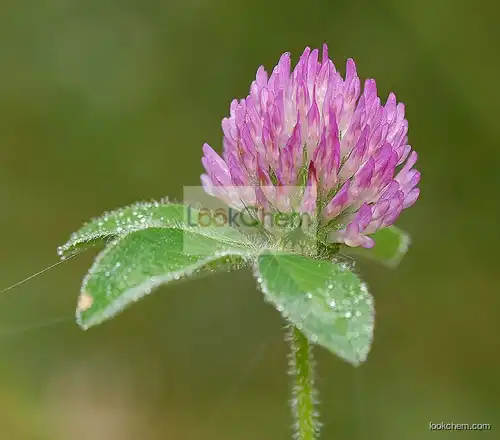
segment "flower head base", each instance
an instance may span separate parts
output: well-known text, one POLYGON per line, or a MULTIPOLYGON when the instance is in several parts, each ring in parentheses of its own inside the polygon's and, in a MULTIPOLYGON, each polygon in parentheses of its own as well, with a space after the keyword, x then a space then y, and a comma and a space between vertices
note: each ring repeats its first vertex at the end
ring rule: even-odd
POLYGON ((297 209, 317 216, 320 222, 329 232, 330 241, 351 246, 373 247, 374 243, 369 235, 393 223, 404 209, 412 205, 418 199, 420 173, 413 168, 418 156, 407 143, 408 124, 404 114, 404 104, 396 102, 396 97, 392 92, 383 106, 373 79, 366 79, 362 93, 354 61, 347 60, 345 79, 340 76, 329 56, 326 43, 319 62, 319 51, 306 48, 293 72, 289 53, 283 54, 269 78, 262 65, 258 70, 247 98, 230 103, 230 117, 222 120, 224 150, 222 158, 206 143, 203 148, 204 154, 202 162, 206 172, 201 178, 205 191, 234 207, 255 206, 268 210, 284 211, 297 209), (288 189, 303 187, 300 205, 293 204, 288 189))

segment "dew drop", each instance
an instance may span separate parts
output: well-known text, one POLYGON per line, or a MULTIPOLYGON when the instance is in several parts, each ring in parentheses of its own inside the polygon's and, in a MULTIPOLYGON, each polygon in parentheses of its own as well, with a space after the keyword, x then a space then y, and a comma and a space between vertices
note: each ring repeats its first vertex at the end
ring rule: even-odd
POLYGON ((311 341, 315 343, 318 341, 318 336, 316 334, 312 334, 311 337, 311 341))
POLYGON ((109 277, 110 276, 110 272, 108 271, 106 271, 105 274, 106 277, 109 277))
POLYGON ((347 311, 347 313, 346 311, 344 315, 346 319, 347 317, 348 319, 352 317, 352 313, 350 311, 347 311))
POLYGON ((306 292, 306 296, 308 299, 312 299, 313 296, 312 293, 308 292, 307 294, 306 292))
POLYGON ((328 307, 335 308, 336 306, 336 301, 332 299, 333 300, 329 301, 328 305, 330 306, 328 307))

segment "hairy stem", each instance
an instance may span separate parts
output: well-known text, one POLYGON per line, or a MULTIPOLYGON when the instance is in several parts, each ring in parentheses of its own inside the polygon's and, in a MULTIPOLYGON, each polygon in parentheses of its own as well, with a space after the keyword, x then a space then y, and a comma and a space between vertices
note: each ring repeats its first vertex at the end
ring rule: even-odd
POLYGON ((289 373, 292 377, 292 395, 291 404, 294 422, 294 440, 315 440, 318 438, 319 430, 318 414, 315 408, 317 402, 316 397, 316 391, 314 387, 314 362, 312 353, 312 349, 306 337, 295 326, 291 326, 289 330, 288 339, 290 343, 289 367, 290 367, 289 373))

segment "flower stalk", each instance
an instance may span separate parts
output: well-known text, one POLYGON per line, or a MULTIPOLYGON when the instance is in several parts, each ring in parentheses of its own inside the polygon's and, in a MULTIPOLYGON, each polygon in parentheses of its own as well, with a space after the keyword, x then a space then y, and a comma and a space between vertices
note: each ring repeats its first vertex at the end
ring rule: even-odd
POLYGON ((294 436, 295 440, 315 440, 318 438, 320 425, 316 408, 317 402, 317 392, 314 386, 314 362, 312 348, 308 340, 296 326, 290 326, 288 332, 288 339, 290 343, 289 366, 289 373, 292 378, 292 393, 291 404, 293 419, 294 436))

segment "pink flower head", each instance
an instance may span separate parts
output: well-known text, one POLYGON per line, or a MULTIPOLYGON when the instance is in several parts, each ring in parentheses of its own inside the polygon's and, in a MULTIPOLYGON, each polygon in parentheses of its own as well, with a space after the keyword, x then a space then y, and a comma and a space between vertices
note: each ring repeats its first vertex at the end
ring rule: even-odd
POLYGON ((345 79, 341 76, 328 56, 328 49, 325 43, 319 62, 319 51, 306 48, 292 72, 290 53, 283 54, 270 76, 260 66, 246 99, 231 102, 229 118, 224 118, 221 125, 224 133, 222 158, 206 143, 203 148, 204 154, 202 162, 206 172, 201 178, 205 191, 232 206, 255 206, 267 209, 277 204, 304 212, 315 212, 324 226, 335 226, 330 236, 331 241, 352 246, 372 247, 374 243, 369 235, 395 222, 402 210, 411 206, 418 199, 420 173, 413 168, 418 156, 408 144, 408 124, 403 103, 397 103, 395 94, 390 93, 384 106, 377 94, 375 79, 366 79, 362 93, 354 61, 347 60, 345 79), (302 186, 304 190, 298 207, 290 203, 287 187, 302 186))

